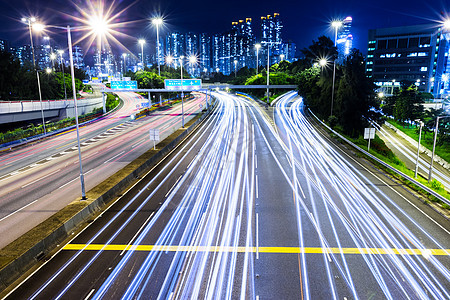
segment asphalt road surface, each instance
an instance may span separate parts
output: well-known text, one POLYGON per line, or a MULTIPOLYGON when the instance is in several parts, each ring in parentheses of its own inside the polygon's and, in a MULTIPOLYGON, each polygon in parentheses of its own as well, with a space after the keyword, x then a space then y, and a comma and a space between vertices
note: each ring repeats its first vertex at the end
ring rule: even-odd
MULTIPOLYGON (((81 197, 81 187, 79 175, 78 150, 75 130, 70 130, 36 143, 28 145, 0 154, 0 237, 0 248, 5 246, 64 207, 71 202, 81 197)), ((131 120, 129 116, 136 112, 136 105, 146 100, 134 93, 117 93, 124 101, 124 106, 119 110, 96 122, 80 127, 80 134, 84 179, 87 191, 98 184, 153 147, 153 142, 149 140, 149 128, 157 128, 160 132, 160 141, 181 127, 181 105, 177 104, 169 109, 154 112, 149 116, 143 117, 137 120, 131 120)), ((201 109, 199 105, 204 105, 205 98, 204 94, 196 94, 195 99, 186 102, 184 106, 186 121, 194 117, 201 109)))
POLYGON ((449 299, 449 222, 420 202, 417 197, 367 164, 359 161, 348 151, 338 149, 303 116, 301 98, 291 93, 279 101, 274 111, 275 130, 265 111, 249 99, 216 92, 217 105, 212 115, 175 150, 112 206, 9 295, 9 299, 200 299, 449 299))

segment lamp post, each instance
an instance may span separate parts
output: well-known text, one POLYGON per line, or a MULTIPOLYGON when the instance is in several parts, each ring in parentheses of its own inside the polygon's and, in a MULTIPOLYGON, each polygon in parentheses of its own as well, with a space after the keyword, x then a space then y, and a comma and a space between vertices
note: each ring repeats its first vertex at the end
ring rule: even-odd
POLYGON ((189 58, 189 63, 191 67, 191 72, 193 76, 195 72, 194 66, 197 62, 197 57, 194 55, 190 55, 189 58))
POLYGON ((65 72, 64 74, 65 70, 64 70, 65 68, 63 58, 63 52, 62 50, 58 50, 58 52, 60 55, 61 66, 63 77, 64 92, 65 96, 65 100, 67 101, 67 93, 66 89, 65 72))
POLYGON ((415 170, 415 178, 417 178, 418 170, 418 165, 420 150, 421 140, 421 136, 422 130, 424 123, 420 120, 415 120, 420 122, 419 135, 418 145, 417 154, 415 170))
MULTIPOLYGON (((333 114, 334 95, 335 78, 336 68, 336 59, 334 59, 333 62, 333 70, 332 87, 332 91, 331 108, 331 112, 330 116, 334 115, 333 114)), ((331 24, 334 29, 335 29, 335 35, 334 44, 335 48, 337 44, 337 33, 338 29, 342 26, 342 22, 338 21, 335 21, 331 24)))
MULTIPOLYGON (((33 61, 33 65, 36 71, 39 98, 40 104, 42 121, 44 133, 44 135, 46 135, 46 131, 44 114, 43 110, 42 97, 40 81, 39 73, 37 67, 36 68, 35 55, 32 36, 32 24, 36 22, 36 18, 32 17, 27 17, 29 18, 22 18, 22 22, 26 23, 28 25, 30 38, 32 54, 33 61)), ((40 24, 34 28, 38 29, 36 30, 41 30, 42 26, 40 24)))
POLYGON ((235 58, 234 62, 235 70, 235 78, 237 75, 237 64, 238 62, 235 58))
POLYGON ((159 26, 163 23, 163 19, 159 17, 152 19, 152 24, 156 26, 157 36, 157 56, 158 72, 159 77, 160 75, 160 56, 159 39, 159 26))
POLYGON ((280 62, 284 60, 285 55, 284 54, 280 54, 280 62))
POLYGON ((141 46, 141 53, 142 65, 143 70, 144 68, 144 60, 143 51, 143 47, 146 41, 143 39, 139 39, 139 41, 138 41, 141 46))
POLYGON ((433 163, 435 151, 436 142, 438 129, 439 121, 439 119, 444 118, 450 117, 450 115, 444 115, 446 116, 441 116, 437 117, 436 122, 434 140, 433 145, 433 149, 431 159, 429 171, 428 181, 429 183, 431 182, 433 163))
POLYGON ((184 105, 183 100, 184 102, 184 97, 183 88, 184 90, 183 81, 183 62, 184 56, 180 56, 179 61, 180 59, 180 65, 181 69, 180 73, 181 81, 181 94, 182 112, 182 126, 184 129, 184 105))
POLYGON ((255 45, 256 51, 256 75, 258 74, 259 58, 259 50, 261 47, 261 43, 260 45, 259 43, 255 45))

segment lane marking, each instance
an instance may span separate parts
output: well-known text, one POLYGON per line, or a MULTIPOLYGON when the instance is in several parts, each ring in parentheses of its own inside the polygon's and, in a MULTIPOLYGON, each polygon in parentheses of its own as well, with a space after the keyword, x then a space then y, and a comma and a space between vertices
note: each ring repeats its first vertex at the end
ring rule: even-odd
POLYGON ((95 289, 92 289, 90 292, 84 299, 85 300, 89 299, 92 295, 94 293, 95 289))
POLYGON ((112 160, 124 153, 126 151, 123 151, 118 154, 105 161, 104 164, 107 163, 112 160))
POLYGON ((55 171, 39 178, 22 186, 21 188, 24 188, 35 183, 39 181, 56 173, 60 171, 60 169, 59 169, 55 171))
POLYGON ((259 259, 259 215, 260 214, 256 213, 256 259, 259 259))
POLYGON ((256 178, 255 183, 256 198, 258 199, 259 198, 258 195, 259 197, 258 190, 258 175, 255 175, 256 178))
POLYGON ((0 219, 0 222, 13 215, 29 206, 38 201, 38 199, 35 200, 28 204, 24 206, 10 214, 0 219))
MULTIPOLYGON (((130 241, 127 245, 127 247, 131 245, 132 243, 137 237, 144 228, 148 222, 149 222, 153 215, 154 215, 155 211, 151 213, 151 214, 147 219, 142 225, 136 233, 130 240, 130 241)), ((119 256, 122 256, 126 251, 126 249, 124 249, 120 254, 119 256)))
POLYGON ((167 199, 167 197, 171 192, 176 185, 179 181, 181 179, 182 175, 180 175, 180 176, 173 185, 170 189, 166 194, 165 196, 167 199))
POLYGON ((198 246, 164 245, 134 245, 112 244, 107 245, 101 244, 67 244, 62 250, 90 250, 121 251, 125 250, 142 251, 157 251, 180 252, 223 252, 256 253, 258 251, 262 253, 287 254, 298 254, 302 253, 313 254, 327 254, 331 253, 336 254, 360 254, 383 255, 399 255, 450 256, 450 249, 415 249, 377 248, 344 248, 332 247, 328 248, 316 247, 254 247, 240 246, 236 247, 230 246, 198 246))

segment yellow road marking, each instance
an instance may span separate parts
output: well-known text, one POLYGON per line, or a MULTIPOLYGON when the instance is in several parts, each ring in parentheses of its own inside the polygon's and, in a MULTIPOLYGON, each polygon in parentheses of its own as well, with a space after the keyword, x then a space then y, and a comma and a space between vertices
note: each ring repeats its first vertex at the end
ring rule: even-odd
MULTIPOLYGON (((426 256, 433 255, 440 255, 442 256, 450 254, 450 249, 398 249, 392 248, 388 249, 382 248, 334 248, 306 247, 302 248, 298 247, 259 247, 259 253, 273 253, 280 254, 284 253, 293 254, 303 253, 316 254, 328 253, 339 254, 376 254, 415 255, 422 255, 426 256)), ((63 247, 63 250, 93 250, 97 251, 101 250, 110 251, 121 251, 125 250, 144 251, 164 251, 175 252, 179 251, 186 252, 237 252, 241 253, 250 252, 256 253, 256 247, 242 247, 200 246, 177 246, 155 245, 122 245, 112 244, 108 245, 98 244, 69 244, 63 247)))

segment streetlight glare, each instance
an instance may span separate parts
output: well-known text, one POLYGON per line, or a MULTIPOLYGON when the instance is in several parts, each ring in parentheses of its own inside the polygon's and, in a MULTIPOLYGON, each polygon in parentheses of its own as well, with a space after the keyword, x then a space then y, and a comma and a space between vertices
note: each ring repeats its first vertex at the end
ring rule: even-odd
POLYGON ((258 51, 261 47, 261 43, 260 45, 259 43, 255 45, 255 47, 258 51))
POLYGON ((109 27, 109 26, 106 20, 102 17, 97 15, 97 16, 92 17, 89 21, 89 26, 92 31, 93 32, 98 35, 102 35, 106 33, 108 31, 109 27))
POLYGON ((139 39, 138 41, 140 45, 141 44, 142 45, 146 43, 147 42, 143 39, 139 39))
POLYGON ((46 68, 46 71, 49 75, 52 71, 52 69, 50 68, 46 68))
POLYGON ((170 64, 172 63, 174 59, 172 55, 171 57, 170 55, 166 57, 166 61, 169 65, 170 64))
POLYGON ((163 23, 163 19, 160 17, 156 17, 152 19, 152 23, 153 25, 157 25, 157 26, 162 24, 163 23))
POLYGON ((44 24, 39 23, 35 23, 31 25, 33 30, 39 32, 43 31, 45 27, 44 24))
POLYGON ((193 55, 192 55, 190 56, 189 57, 189 63, 193 64, 197 62, 197 57, 193 55))
POLYGON ((55 53, 51 53, 50 55, 50 59, 53 60, 55 60, 57 56, 56 55, 55 53))
POLYGON ((331 23, 332 27, 337 28, 338 28, 342 26, 342 22, 340 21, 334 21, 331 23))
POLYGON ((446 19, 448 20, 445 20, 443 24, 444 24, 444 27, 448 30, 450 30, 450 19, 446 19))
POLYGON ((327 61, 325 58, 323 58, 319 60, 319 65, 322 67, 326 66, 328 62, 327 61))

